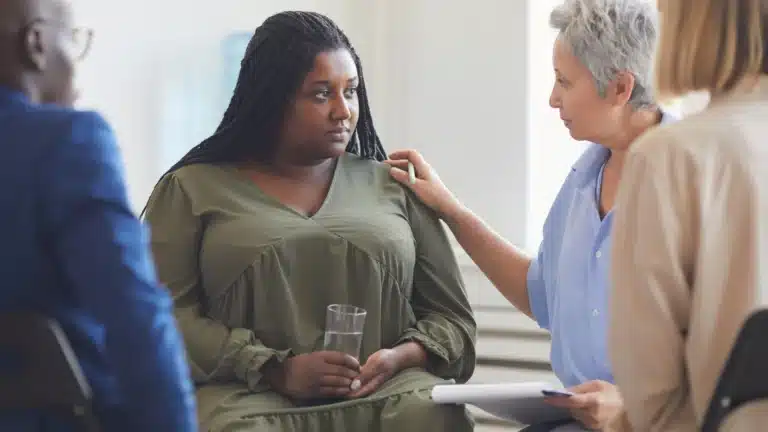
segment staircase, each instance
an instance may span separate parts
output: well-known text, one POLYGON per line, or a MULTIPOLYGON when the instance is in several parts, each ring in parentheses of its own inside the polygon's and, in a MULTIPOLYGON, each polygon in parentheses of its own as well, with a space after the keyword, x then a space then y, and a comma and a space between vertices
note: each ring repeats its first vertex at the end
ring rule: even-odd
MULTIPOLYGON (((464 255, 459 255, 461 268, 478 325, 477 356, 477 367, 469 383, 489 383, 531 381, 559 382, 551 370, 549 360, 550 340, 548 332, 540 329, 534 321, 513 307, 501 296, 477 267, 464 255)), ((479 432, 510 432, 519 430, 522 426, 501 420, 473 407, 469 407, 475 416, 477 425, 475 430, 479 432)))

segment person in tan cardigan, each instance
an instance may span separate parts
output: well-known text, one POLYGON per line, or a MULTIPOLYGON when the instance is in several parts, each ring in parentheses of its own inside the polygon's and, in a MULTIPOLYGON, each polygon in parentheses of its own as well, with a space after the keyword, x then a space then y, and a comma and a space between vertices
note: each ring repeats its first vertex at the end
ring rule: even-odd
MULTIPOLYGON (((616 381, 624 401, 624 413, 612 427, 616 430, 657 431, 694 431, 700 429, 720 374, 746 316, 762 305, 761 289, 765 292, 768 261, 768 121, 767 0, 660 0, 661 32, 657 60, 657 90, 662 98, 680 96, 692 91, 709 91, 712 100, 704 111, 680 121, 655 128, 639 138, 629 150, 617 196, 612 262, 612 286, 609 339, 610 353, 616 381)), ((768 419, 768 410, 752 405, 730 417, 731 426, 740 430, 754 430, 755 421, 768 419)))

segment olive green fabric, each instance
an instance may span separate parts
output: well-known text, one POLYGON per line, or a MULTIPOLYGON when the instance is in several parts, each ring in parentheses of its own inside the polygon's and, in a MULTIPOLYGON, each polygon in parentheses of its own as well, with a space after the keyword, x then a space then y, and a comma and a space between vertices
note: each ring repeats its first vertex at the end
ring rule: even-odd
POLYGON ((475 324, 455 256, 444 231, 436 216, 400 185, 390 179, 387 166, 348 154, 339 158, 328 195, 317 213, 308 218, 265 194, 240 171, 229 166, 191 165, 164 177, 152 192, 145 216, 152 231, 152 246, 160 279, 172 291, 178 323, 183 334, 193 378, 198 388, 198 404, 202 429, 213 431, 286 431, 357 430, 408 431, 449 424, 452 431, 472 430, 472 421, 463 406, 438 406, 429 401, 429 389, 448 378, 465 383, 475 367, 475 324), (362 364, 371 353, 410 340, 419 341, 429 352, 428 370, 414 369, 403 371, 367 398, 301 408, 273 391, 263 382, 260 368, 266 361, 322 349, 327 304, 351 304, 367 310, 360 360, 362 364))

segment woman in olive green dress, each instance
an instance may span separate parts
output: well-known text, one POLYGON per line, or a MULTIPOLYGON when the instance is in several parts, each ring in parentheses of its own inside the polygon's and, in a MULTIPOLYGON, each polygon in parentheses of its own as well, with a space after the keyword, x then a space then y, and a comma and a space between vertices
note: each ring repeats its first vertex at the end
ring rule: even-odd
POLYGON ((372 123, 359 59, 343 32, 327 17, 309 12, 284 12, 269 18, 256 30, 246 50, 233 98, 215 134, 194 148, 163 176, 154 190, 145 210, 159 275, 172 292, 197 391, 201 428, 208 431, 391 431, 472 430, 473 422, 464 406, 433 404, 428 397, 433 386, 452 380, 463 382, 470 378, 475 366, 475 324, 452 248, 436 216, 389 177, 388 168, 378 162, 386 157, 372 123), (323 350, 326 306, 337 303, 354 305, 367 310, 360 358, 323 350))

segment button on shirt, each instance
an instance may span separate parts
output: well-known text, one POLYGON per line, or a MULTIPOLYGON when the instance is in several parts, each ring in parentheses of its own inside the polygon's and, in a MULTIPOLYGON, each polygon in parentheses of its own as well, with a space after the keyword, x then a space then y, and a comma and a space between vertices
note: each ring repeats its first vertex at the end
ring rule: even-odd
MULTIPOLYGON (((528 294, 533 315, 540 326, 550 331, 552 338, 550 358, 554 372, 565 386, 573 386, 592 379, 613 382, 607 351, 607 313, 610 261, 612 211, 600 219, 599 208, 599 188, 602 168, 610 155, 609 150, 597 144, 591 144, 573 167, 557 196, 544 224, 543 239, 536 257, 532 260, 527 277, 528 294)), ((673 121, 673 117, 665 114, 662 123, 673 121)))

